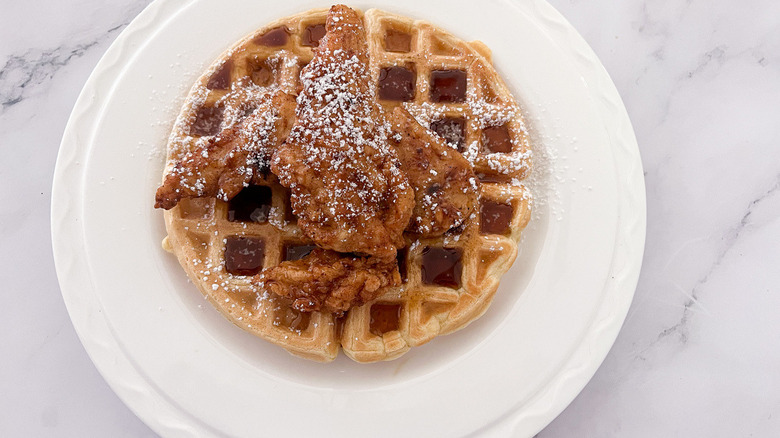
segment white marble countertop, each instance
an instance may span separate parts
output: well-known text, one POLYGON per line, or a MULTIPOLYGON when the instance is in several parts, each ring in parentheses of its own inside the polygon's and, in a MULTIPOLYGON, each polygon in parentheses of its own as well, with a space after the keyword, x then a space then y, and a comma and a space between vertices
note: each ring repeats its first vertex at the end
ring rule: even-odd
MULTIPOLYGON (((575 401, 539 437, 780 437, 780 253, 780 3, 773 0, 551 0, 593 47, 616 83, 633 122, 644 163, 647 187, 648 223, 645 259, 636 295, 623 329, 600 370, 575 401)), ((77 95, 93 67, 122 29, 143 9, 148 0, 47 0, 35 2, 1 2, 0 28, 0 179, 7 188, 0 192, 0 272, 6 301, 0 310, 0 436, 117 437, 155 436, 114 394, 94 368, 73 329, 59 292, 51 251, 49 217, 52 176, 60 138, 77 95)))

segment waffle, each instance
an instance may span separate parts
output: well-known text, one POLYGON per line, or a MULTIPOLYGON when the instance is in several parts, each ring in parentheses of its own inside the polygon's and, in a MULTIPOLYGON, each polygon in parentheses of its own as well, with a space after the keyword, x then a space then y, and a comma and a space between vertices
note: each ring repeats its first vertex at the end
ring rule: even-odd
MULTIPOLYGON (((400 105, 422 125, 464 154, 479 178, 480 207, 463 228, 436 238, 421 238, 405 232, 406 247, 397 253, 403 285, 387 289, 381 296, 340 316, 322 312, 301 313, 287 302, 252 282, 252 277, 263 269, 302 257, 315 246, 301 232, 291 211, 289 193, 270 171, 254 175, 252 184, 228 202, 214 198, 184 199, 164 214, 168 234, 162 247, 174 253, 191 280, 221 313, 240 328, 280 346, 297 356, 322 362, 334 360, 340 348, 356 362, 372 362, 397 358, 413 347, 466 326, 486 311, 502 276, 513 263, 523 228, 530 218, 531 195, 522 182, 530 169, 530 146, 520 109, 491 64, 489 48, 479 42, 464 42, 430 24, 372 9, 362 15, 369 43, 370 70, 380 103, 389 115, 400 105)), ((313 57, 312 49, 324 33, 328 9, 319 9, 277 20, 243 39, 217 59, 193 86, 174 125, 168 143, 167 172, 183 156, 238 123, 274 88, 293 94, 300 92, 300 71, 313 57)))

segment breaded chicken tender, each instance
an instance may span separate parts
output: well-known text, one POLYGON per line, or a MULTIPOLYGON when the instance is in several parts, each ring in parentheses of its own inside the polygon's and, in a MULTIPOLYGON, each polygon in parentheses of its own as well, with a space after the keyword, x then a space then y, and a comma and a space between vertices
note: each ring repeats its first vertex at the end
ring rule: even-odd
POLYGON ((426 237, 440 236, 451 229, 461 227, 475 211, 478 197, 478 182, 470 164, 458 151, 445 144, 442 139, 422 126, 402 107, 397 107, 392 115, 393 127, 396 135, 391 136, 399 158, 407 175, 415 194, 415 205, 407 231, 426 237))
POLYGON ((391 259, 404 244, 402 234, 409 222, 415 197, 394 148, 389 142, 390 126, 384 113, 377 101, 368 70, 368 58, 366 36, 361 19, 354 11, 344 6, 333 6, 328 16, 325 35, 320 41, 313 60, 304 68, 301 77, 303 88, 298 98, 296 121, 286 142, 276 150, 270 167, 283 185, 290 188, 292 209, 304 234, 321 247, 341 252, 357 253, 391 259))
POLYGON ((225 130, 202 145, 187 153, 175 163, 165 176, 163 184, 157 190, 155 207, 168 210, 177 205, 180 200, 185 198, 214 197, 227 201, 248 185, 260 168, 267 167, 272 153, 286 137, 294 120, 295 104, 295 97, 280 91, 273 91, 260 100, 261 104, 253 112, 240 122, 225 130))
POLYGON ((257 275, 254 280, 268 291, 291 300, 294 309, 305 312, 317 311, 342 313, 354 306, 358 306, 374 299, 388 287, 400 285, 401 280, 396 259, 383 259, 338 253, 333 251, 317 248, 300 260, 284 262, 257 275))

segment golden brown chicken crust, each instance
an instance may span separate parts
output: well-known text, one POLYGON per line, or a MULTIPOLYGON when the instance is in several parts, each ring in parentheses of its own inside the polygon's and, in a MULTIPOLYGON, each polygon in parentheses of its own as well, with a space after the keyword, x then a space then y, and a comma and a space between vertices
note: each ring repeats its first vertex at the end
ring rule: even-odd
POLYGON ((215 197, 224 200, 229 200, 251 181, 262 168, 267 167, 272 153, 286 137, 294 119, 295 97, 280 91, 274 91, 263 98, 259 107, 247 117, 232 127, 225 129, 217 136, 208 140, 205 144, 186 153, 165 176, 163 184, 157 190, 155 208, 172 209, 182 198, 215 197))
POLYGON ((384 259, 337 253, 333 251, 317 248, 300 260, 283 262, 275 267, 265 270, 254 278, 255 282, 268 291, 291 300, 294 309, 305 312, 317 311, 343 313, 352 307, 361 305, 378 297, 386 288, 400 285, 401 280, 396 258, 384 259))
POLYGON ((394 149, 389 143, 390 126, 375 96, 375 89, 370 82, 366 37, 361 19, 354 11, 344 6, 333 6, 326 21, 326 34, 320 41, 313 60, 304 69, 301 76, 303 89, 299 96, 295 124, 286 142, 274 153, 271 168, 283 185, 291 189, 291 204, 301 230, 319 246, 341 252, 350 252, 393 258, 397 249, 404 245, 402 234, 408 223, 413 205, 414 196, 394 149))
POLYGON ((415 194, 415 204, 407 231, 426 237, 439 236, 451 229, 462 226, 475 211, 478 201, 478 182, 470 164, 458 151, 448 146, 438 137, 422 126, 403 107, 397 107, 392 115, 394 129, 398 135, 390 137, 401 140, 393 142, 415 194))

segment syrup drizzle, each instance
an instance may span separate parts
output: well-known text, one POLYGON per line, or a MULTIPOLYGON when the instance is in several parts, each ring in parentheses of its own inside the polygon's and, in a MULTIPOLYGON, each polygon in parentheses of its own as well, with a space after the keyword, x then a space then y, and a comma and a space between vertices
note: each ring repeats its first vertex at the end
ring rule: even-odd
POLYGON ((431 72, 430 93, 430 100, 433 102, 462 102, 466 101, 467 81, 466 72, 461 70, 435 70, 431 72))
POLYGON ((411 36, 407 33, 392 29, 388 29, 384 39, 385 50, 391 52, 407 53, 411 51, 411 36))
POLYGON ((208 89, 217 90, 226 90, 230 88, 231 74, 233 63, 233 59, 227 59, 220 67, 210 78, 206 86, 208 89))
POLYGON ((274 315, 274 319, 273 324, 276 326, 286 327, 295 332, 301 332, 306 330, 310 324, 311 313, 301 312, 295 309, 285 306, 277 309, 274 315))
POLYGON ((319 44, 319 40, 324 36, 326 32, 326 28, 324 23, 307 26, 304 30, 302 37, 302 45, 312 47, 317 47, 319 44))
POLYGON ((482 201, 480 212, 481 217, 480 222, 480 231, 484 234, 494 234, 505 235, 509 233, 510 229, 510 222, 512 217, 513 209, 511 205, 492 201, 482 201))
POLYGON ((190 130, 190 135, 197 136, 212 136, 218 134, 222 123, 224 108, 221 106, 201 106, 196 112, 195 119, 192 124, 190 130))
POLYGON ((384 67, 380 70, 378 82, 378 94, 380 99, 394 101, 410 101, 414 99, 415 93, 416 75, 414 71, 400 66, 384 67))
POLYGON ((257 238, 238 236, 230 236, 226 238, 225 249, 225 267, 227 272, 234 275, 247 276, 256 274, 262 269, 264 260, 265 250, 265 245, 263 240, 257 238))
POLYGON ((288 41, 289 37, 289 30, 285 26, 281 26, 270 30, 258 37, 255 41, 257 44, 272 47, 277 47, 286 45, 288 41))
POLYGON ((421 270, 422 280, 423 284, 436 285, 455 288, 461 287, 462 267, 462 250, 458 248, 426 247, 422 252, 421 270))
POLYGON ((445 118, 431 122, 430 127, 431 130, 444 139, 447 144, 461 152, 464 150, 465 130, 465 118, 461 117, 454 118, 450 117, 445 117, 445 118))
POLYGON ((317 247, 314 245, 300 244, 286 244, 283 251, 284 257, 283 261, 294 261, 299 260, 303 258, 309 254, 312 250, 317 247))
POLYGON ((269 214, 271 209, 272 191, 270 187, 262 186, 248 186, 231 199, 228 204, 228 220, 234 222, 253 222, 260 223, 268 221, 269 214))
POLYGON ((371 333, 377 336, 381 336, 385 333, 399 329, 402 305, 396 304, 392 304, 378 303, 371 306, 370 313, 370 322, 369 329, 371 333))
POLYGON ((508 153, 512 151, 512 145, 510 135, 507 126, 505 125, 486 127, 482 132, 482 145, 485 151, 492 153, 508 153))

